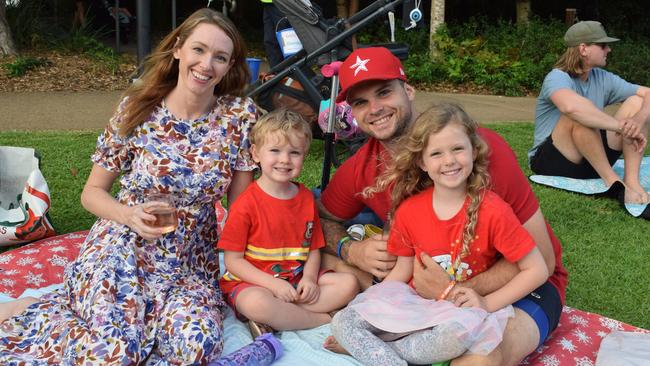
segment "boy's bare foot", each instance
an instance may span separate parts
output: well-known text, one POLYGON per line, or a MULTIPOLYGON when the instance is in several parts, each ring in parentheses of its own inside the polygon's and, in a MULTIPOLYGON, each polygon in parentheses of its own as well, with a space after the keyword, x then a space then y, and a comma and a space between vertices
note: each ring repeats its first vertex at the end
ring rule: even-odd
POLYGON ((31 297, 26 297, 17 300, 2 304, 0 304, 0 323, 12 317, 21 313, 30 305, 39 301, 37 298, 31 297))
POLYGON ((334 336, 328 336, 324 342, 323 347, 328 350, 336 353, 349 355, 349 352, 338 343, 334 336))

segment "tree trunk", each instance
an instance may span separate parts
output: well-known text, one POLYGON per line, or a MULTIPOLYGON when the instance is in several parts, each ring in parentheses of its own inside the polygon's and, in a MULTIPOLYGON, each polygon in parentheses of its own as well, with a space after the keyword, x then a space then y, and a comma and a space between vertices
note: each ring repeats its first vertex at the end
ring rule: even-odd
POLYGON ((348 16, 348 1, 346 0, 336 0, 337 12, 337 17, 341 19, 349 17, 348 16))
POLYGON ((516 24, 526 24, 529 22, 531 10, 531 0, 516 0, 516 24))
POLYGON ((433 36, 441 25, 445 23, 445 0, 432 0, 431 8, 430 35, 430 53, 432 58, 435 58, 438 54, 435 44, 433 40, 433 36))
POLYGON ((5 1, 4 0, 0 0, 0 55, 16 55, 16 50, 12 38, 10 29, 8 24, 6 20, 5 1))

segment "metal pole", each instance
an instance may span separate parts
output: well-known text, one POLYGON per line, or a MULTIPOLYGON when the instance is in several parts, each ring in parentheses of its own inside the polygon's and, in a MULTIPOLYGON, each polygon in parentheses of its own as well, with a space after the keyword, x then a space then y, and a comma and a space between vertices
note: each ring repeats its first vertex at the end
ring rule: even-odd
POLYGON ((146 57, 151 51, 151 42, 150 38, 151 22, 150 17, 151 15, 150 0, 137 0, 137 46, 138 66, 141 68, 143 62, 146 57))
POLYGON ((116 52, 119 53, 120 51, 120 32, 119 9, 120 7, 119 0, 115 0, 115 3, 113 9, 113 15, 115 19, 115 26, 116 48, 116 52))
POLYGON ((177 10, 176 7, 176 0, 172 0, 172 29, 175 29, 176 27, 177 10))

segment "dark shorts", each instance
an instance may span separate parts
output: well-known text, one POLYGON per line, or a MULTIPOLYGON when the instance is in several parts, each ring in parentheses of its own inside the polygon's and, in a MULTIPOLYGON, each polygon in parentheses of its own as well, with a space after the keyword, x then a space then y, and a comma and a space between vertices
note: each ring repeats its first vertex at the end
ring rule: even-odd
POLYGON ((546 282, 525 297, 513 304, 513 306, 520 309, 528 314, 536 322, 540 334, 540 338, 538 346, 541 346, 551 333, 557 328, 562 311, 563 306, 561 302, 559 294, 556 288, 550 282, 546 282))
MULTIPOLYGON (((557 149, 553 144, 551 134, 538 148, 531 160, 531 168, 534 173, 541 175, 560 176, 581 179, 599 178, 598 174, 586 159, 582 159, 580 163, 576 164, 568 160, 557 149)), ((610 166, 612 166, 621 155, 621 151, 613 150, 607 145, 606 130, 600 130, 601 138, 610 166)))

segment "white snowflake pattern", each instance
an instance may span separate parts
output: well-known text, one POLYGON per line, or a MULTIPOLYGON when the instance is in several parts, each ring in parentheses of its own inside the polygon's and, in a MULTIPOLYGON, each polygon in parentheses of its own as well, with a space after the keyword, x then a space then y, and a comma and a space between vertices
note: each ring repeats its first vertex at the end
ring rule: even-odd
POLYGON ((82 233, 78 234, 74 233, 72 233, 68 235, 68 238, 73 239, 85 238, 87 234, 88 233, 82 233))
POLYGON ((602 331, 598 331, 597 334, 599 337, 603 338, 607 336, 609 334, 606 332, 602 331))
POLYGON ((41 263, 38 263, 34 264, 33 268, 39 269, 43 269, 44 267, 45 266, 41 263))
POLYGON ((579 329, 578 329, 573 332, 573 333, 577 340, 581 343, 585 344, 589 344, 591 340, 591 336, 590 338, 586 333, 579 329))
POLYGON ((14 255, 12 254, 7 254, 3 255, 0 255, 0 264, 6 264, 10 262, 14 257, 14 255))
POLYGON ((51 240, 45 244, 43 245, 51 246, 60 244, 64 241, 61 239, 53 239, 51 240))
POLYGON ((583 317, 579 315, 574 315, 570 316, 570 322, 573 324, 584 326, 585 326, 588 324, 588 320, 583 317))
POLYGON ((567 306, 564 306, 562 310, 563 313, 569 314, 573 312, 574 312, 575 309, 572 308, 567 306))
POLYGON ((26 255, 38 253, 39 251, 38 249, 28 248, 30 249, 26 249, 19 252, 22 254, 26 254, 26 255))
POLYGON ((56 266, 64 267, 67 265, 68 261, 65 257, 62 257, 57 255, 53 255, 51 259, 50 257, 47 261, 56 266))
POLYGON ((10 275, 8 276, 14 275, 19 273, 19 271, 15 269, 10 269, 12 270, 3 271, 4 275, 10 275))
POLYGON ((558 342, 562 348, 562 349, 567 351, 570 353, 575 352, 577 348, 576 347, 571 340, 570 340, 565 337, 562 338, 562 339, 558 341, 558 342))
POLYGON ((64 246, 56 246, 49 249, 48 250, 48 251, 56 253, 63 252, 67 250, 68 249, 64 246))
POLYGON ((560 366, 561 364, 560 360, 554 355, 544 355, 540 360, 541 364, 545 366, 560 366))
POLYGON ((601 317, 600 320, 601 325, 611 330, 623 330, 623 328, 621 322, 616 320, 604 317, 601 317))
POLYGON ((575 366, 594 366, 594 363, 589 357, 585 356, 584 357, 578 358, 574 358, 575 362, 575 366))
POLYGON ((0 284, 5 287, 13 287, 15 284, 15 280, 14 280, 7 278, 2 278, 4 279, 0 279, 0 284))
POLYGON ((35 274, 30 271, 30 272, 26 275, 22 277, 26 279, 26 283, 31 284, 38 286, 43 282, 47 282, 42 278, 42 274, 35 274))
POLYGON ((35 262, 35 259, 31 257, 25 257, 17 260, 16 264, 20 266, 27 266, 35 262))

